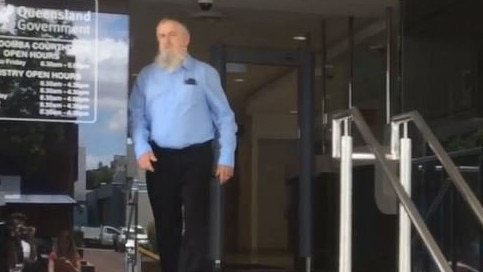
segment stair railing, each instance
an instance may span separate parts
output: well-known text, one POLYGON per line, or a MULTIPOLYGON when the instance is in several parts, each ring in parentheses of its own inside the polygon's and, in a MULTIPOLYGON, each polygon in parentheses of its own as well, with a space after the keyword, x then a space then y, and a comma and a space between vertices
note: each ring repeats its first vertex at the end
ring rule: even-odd
MULTIPOLYGON (((340 177, 341 181, 340 196, 339 270, 339 272, 352 272, 352 192, 352 160, 374 158, 381 166, 395 192, 400 203, 400 207, 403 211, 400 216, 400 246, 399 251, 400 271, 410 271, 410 257, 411 247, 406 241, 410 236, 410 221, 414 225, 439 270, 446 272, 452 271, 450 266, 429 230, 409 195, 411 174, 411 141, 407 136, 407 122, 405 123, 404 136, 400 141, 391 136, 391 153, 386 155, 357 108, 352 108, 345 111, 337 113, 333 116, 332 127, 332 157, 340 160, 340 177), (353 152, 353 142, 350 134, 352 121, 356 126, 362 137, 371 150, 371 154, 359 154, 353 152), (400 180, 387 159, 400 159, 400 180)), ((394 125, 393 133, 397 132, 398 126, 394 125)))

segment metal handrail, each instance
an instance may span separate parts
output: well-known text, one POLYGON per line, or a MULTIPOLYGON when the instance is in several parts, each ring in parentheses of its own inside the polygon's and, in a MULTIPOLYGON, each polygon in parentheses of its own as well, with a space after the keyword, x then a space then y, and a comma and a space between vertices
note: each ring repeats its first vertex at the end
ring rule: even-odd
MULTIPOLYGON (((483 153, 483 148, 481 147, 477 147, 475 148, 467 149, 463 150, 459 150, 450 152, 448 152, 448 154, 451 158, 456 159, 461 157, 477 155, 482 155, 483 153)), ((434 162, 437 157, 434 155, 428 155, 426 156, 418 157, 412 159, 413 164, 422 164, 428 162, 434 162)))
MULTIPOLYGON (((391 167, 381 146, 376 139, 358 109, 354 108, 335 114, 333 120, 334 120, 333 133, 333 141, 335 145, 339 145, 341 141, 340 127, 341 119, 351 118, 359 130, 364 140, 370 147, 374 153, 375 157, 381 165, 381 167, 387 176, 398 198, 411 220, 440 271, 448 272, 452 270, 439 247, 428 229, 421 215, 401 184, 398 179, 397 175, 391 167)), ((340 150, 339 146, 333 146, 333 157, 340 157, 340 150)), ((345 122, 346 130, 347 132, 347 122, 345 122)))
MULTIPOLYGON (((460 193, 462 197, 468 204, 480 222, 481 226, 483 226, 483 207, 476 196, 471 189, 448 154, 444 149, 436 137, 427 124, 418 112, 414 111, 399 115, 392 118, 392 127, 396 132, 400 124, 412 121, 421 133, 423 137, 426 141, 447 172, 453 183, 460 193)), ((391 148, 396 148, 399 144, 399 138, 393 137, 391 139, 391 148)))

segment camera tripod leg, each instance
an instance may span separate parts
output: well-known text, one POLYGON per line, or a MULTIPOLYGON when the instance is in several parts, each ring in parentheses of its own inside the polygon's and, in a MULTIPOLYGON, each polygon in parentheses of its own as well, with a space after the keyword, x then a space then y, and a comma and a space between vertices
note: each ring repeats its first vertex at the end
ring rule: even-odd
POLYGON ((138 196, 139 190, 137 186, 134 186, 134 181, 130 188, 131 196, 128 200, 128 206, 130 206, 130 211, 128 220, 126 228, 127 229, 126 233, 125 256, 125 272, 141 272, 141 258, 137 248, 137 235, 134 235, 134 241, 128 238, 132 224, 132 220, 134 216, 134 231, 136 234, 136 229, 138 225, 138 196))
POLYGON ((139 253, 135 253, 135 256, 132 251, 128 253, 127 249, 126 251, 125 258, 125 267, 124 271, 127 272, 141 272, 141 258, 139 253))
POLYGON ((221 272, 221 260, 215 260, 213 270, 213 272, 221 272))

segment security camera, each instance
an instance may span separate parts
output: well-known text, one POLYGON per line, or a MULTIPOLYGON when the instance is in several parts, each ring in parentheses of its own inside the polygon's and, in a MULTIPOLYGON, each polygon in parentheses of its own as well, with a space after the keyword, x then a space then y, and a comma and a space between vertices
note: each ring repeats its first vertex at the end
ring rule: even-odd
POLYGON ((212 8, 214 0, 197 0, 200 8, 201 10, 206 11, 210 10, 212 8))

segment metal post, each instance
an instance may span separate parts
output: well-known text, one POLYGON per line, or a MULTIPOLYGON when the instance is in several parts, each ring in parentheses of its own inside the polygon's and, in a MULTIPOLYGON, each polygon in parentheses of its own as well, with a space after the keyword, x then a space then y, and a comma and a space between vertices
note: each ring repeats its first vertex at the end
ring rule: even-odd
MULTIPOLYGON (((341 139, 341 158, 340 175, 341 179, 340 196, 340 216, 339 259, 339 272, 351 272, 352 260, 352 245, 351 247, 352 241, 352 137, 347 135, 347 129, 341 139)), ((344 121, 348 123, 348 120, 344 121)))
POLYGON ((397 82, 398 98, 399 102, 395 105, 399 108, 393 112, 405 112, 405 94, 404 90, 405 86, 404 83, 406 82, 405 77, 404 69, 405 63, 404 61, 405 57, 405 40, 406 38, 404 24, 405 24, 406 6, 406 1, 399 1, 399 6, 397 10, 398 17, 397 40, 396 46, 397 45, 396 51, 397 57, 397 78, 398 78, 397 82))
MULTIPOLYGON (((399 204, 399 272, 411 272, 411 222, 409 217, 405 209, 402 204, 399 204)), ((401 140, 400 163, 400 177, 402 185, 410 198, 411 195, 411 162, 412 158, 411 151, 411 139, 407 137, 407 123, 404 123, 404 136, 401 140)))
MULTIPOLYGON (((136 258, 135 265, 139 267, 138 258, 139 253, 138 248, 138 243, 137 230, 139 214, 138 204, 139 202, 139 189, 136 184, 134 195, 134 240, 135 254, 137 255, 136 258)), ((127 238, 129 232, 128 232, 126 235, 127 238)), ((131 226, 128 226, 128 231, 129 231, 129 227, 131 226)))
POLYGON ((341 154, 341 142, 340 144, 341 136, 341 132, 340 121, 336 120, 332 120, 332 157, 335 158, 340 158, 341 154))
POLYGON ((327 152, 326 139, 328 127, 328 123, 327 116, 328 116, 327 109, 327 74, 326 72, 327 66, 327 23, 325 19, 321 21, 321 52, 320 71, 322 96, 321 103, 322 130, 321 137, 321 149, 322 154, 326 154, 327 152))
POLYGON ((299 116, 300 142, 300 169, 298 205, 298 216, 299 214, 298 227, 299 242, 298 246, 299 256, 305 259, 305 271, 310 272, 313 250, 313 172, 314 166, 313 135, 313 104, 314 98, 313 79, 314 63, 313 54, 307 50, 302 50, 301 65, 299 72, 299 82, 300 86, 299 93, 299 116))
POLYGON ((392 122, 391 125, 391 144, 390 142, 391 148, 391 155, 393 158, 394 159, 398 159, 400 156, 400 124, 397 122, 392 122))
POLYGON ((222 185, 214 178, 210 183, 210 193, 211 197, 210 206, 210 224, 211 252, 211 259, 213 262, 213 267, 214 271, 219 271, 221 270, 223 250, 223 234, 224 230, 223 225, 223 192, 222 185))
POLYGON ((135 272, 142 272, 141 254, 140 254, 139 250, 137 250, 136 261, 136 263, 135 272))
POLYGON ((354 70, 354 52, 355 48, 354 35, 354 17, 350 16, 352 17, 349 17, 348 27, 349 55, 349 72, 348 93, 348 109, 352 108, 353 106, 353 92, 354 70))
POLYGON ((137 272, 141 271, 141 260, 139 252, 137 246, 137 237, 138 211, 138 194, 139 190, 137 186, 134 181, 130 190, 131 197, 129 201, 130 211, 129 217, 126 228, 126 241, 125 266, 125 271, 130 272, 137 272), (135 223, 134 232, 134 242, 129 236, 132 223, 132 218, 134 215, 134 225, 135 223))
MULTIPOLYGON (((224 233, 223 215, 224 211, 223 208, 224 198, 222 185, 215 179, 213 179, 210 184, 210 231, 209 235, 210 245, 210 260, 214 263, 212 263, 214 271, 220 271, 221 269, 223 255, 224 233)), ((211 63, 218 71, 223 89, 226 90, 226 53, 225 46, 221 44, 217 44, 211 48, 211 63)), ((216 152, 215 154, 215 158, 220 155, 216 152)), ((218 152, 218 147, 214 149, 218 152)))
POLYGON ((392 80, 391 82, 392 70, 392 35, 393 15, 392 8, 388 7, 386 11, 386 124, 389 124, 391 120, 391 88, 392 80))

